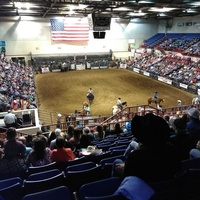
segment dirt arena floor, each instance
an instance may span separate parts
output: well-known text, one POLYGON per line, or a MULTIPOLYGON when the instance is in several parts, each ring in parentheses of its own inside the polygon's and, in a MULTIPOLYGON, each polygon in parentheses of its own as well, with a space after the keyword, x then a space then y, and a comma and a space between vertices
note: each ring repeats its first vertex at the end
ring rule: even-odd
POLYGON ((90 70, 59 72, 41 74, 37 74, 35 78, 38 100, 39 110, 50 111, 65 114, 70 114, 75 112, 73 111, 82 109, 83 102, 86 100, 86 95, 90 87, 92 88, 95 96, 93 103, 91 106, 91 113, 93 116, 102 115, 110 115, 112 111, 112 107, 116 104, 118 97, 121 97, 121 100, 127 102, 129 106, 142 105, 147 104, 147 99, 153 96, 154 92, 157 91, 159 95, 159 98, 164 98, 164 103, 162 103, 162 107, 164 108, 177 106, 177 102, 178 98, 182 101, 182 105, 187 105, 191 104, 194 94, 189 93, 152 79, 131 71, 122 69, 113 69, 90 70))

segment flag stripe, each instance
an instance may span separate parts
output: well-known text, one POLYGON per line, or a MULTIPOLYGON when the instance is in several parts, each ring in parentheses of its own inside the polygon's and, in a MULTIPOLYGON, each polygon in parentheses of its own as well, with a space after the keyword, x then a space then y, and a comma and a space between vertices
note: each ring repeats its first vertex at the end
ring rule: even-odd
POLYGON ((65 20, 55 19, 50 19, 51 27, 52 40, 55 41, 88 41, 89 39, 89 24, 87 18, 83 20, 84 19, 72 18, 67 19, 69 20, 63 21, 65 20))

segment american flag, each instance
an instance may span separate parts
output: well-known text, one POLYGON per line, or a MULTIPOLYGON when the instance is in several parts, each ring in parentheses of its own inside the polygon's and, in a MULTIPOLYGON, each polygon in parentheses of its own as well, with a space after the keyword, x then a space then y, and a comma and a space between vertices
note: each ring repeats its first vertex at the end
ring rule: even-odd
POLYGON ((68 18, 64 19, 50 19, 51 27, 52 40, 55 41, 88 41, 89 39, 89 26, 88 19, 86 18, 68 18))

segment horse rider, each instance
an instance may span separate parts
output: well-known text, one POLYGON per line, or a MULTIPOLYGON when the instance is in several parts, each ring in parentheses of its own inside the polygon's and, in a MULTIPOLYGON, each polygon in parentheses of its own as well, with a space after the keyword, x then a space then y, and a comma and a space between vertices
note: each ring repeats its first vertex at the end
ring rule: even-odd
POLYGON ((156 102, 157 102, 158 98, 158 92, 155 92, 153 96, 153 101, 156 102))
POLYGON ((93 91, 92 88, 89 88, 88 93, 92 93, 93 95, 93 91))
POLYGON ((93 96, 93 92, 92 88, 89 88, 87 95, 87 98, 91 93, 93 96))
POLYGON ((117 105, 122 111, 123 107, 122 102, 121 103, 121 98, 118 98, 117 101, 117 105))

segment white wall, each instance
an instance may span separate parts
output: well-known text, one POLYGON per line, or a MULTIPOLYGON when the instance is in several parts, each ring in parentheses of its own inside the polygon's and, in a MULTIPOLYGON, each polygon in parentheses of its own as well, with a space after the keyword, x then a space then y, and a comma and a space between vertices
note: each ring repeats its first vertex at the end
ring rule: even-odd
POLYGON ((116 19, 112 19, 111 24, 110 30, 106 31, 105 39, 94 39, 92 29, 90 32, 89 41, 85 43, 78 43, 56 42, 51 42, 50 20, 45 18, 29 18, 18 17, 14 18, 0 18, 0 40, 6 42, 6 51, 7 57, 18 56, 24 56, 28 59, 30 59, 30 52, 34 55, 44 55, 48 54, 55 55, 65 55, 68 53, 82 53, 109 52, 110 48, 114 53, 118 54, 123 53, 128 51, 128 39, 135 39, 135 49, 146 39, 158 32, 158 25, 155 21, 143 20, 131 20, 131 21, 116 19))
POLYGON ((166 33, 164 32, 171 33, 200 33, 200 20, 200 16, 197 16, 193 17, 178 17, 173 19, 173 21, 172 28, 166 29, 166 22, 165 20, 161 20, 159 24, 158 31, 158 33, 166 33), (186 22, 197 22, 199 23, 198 25, 186 26, 185 25, 186 22), (184 23, 184 24, 184 26, 178 26, 179 23, 184 23))

